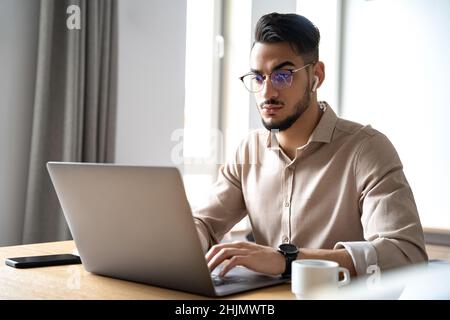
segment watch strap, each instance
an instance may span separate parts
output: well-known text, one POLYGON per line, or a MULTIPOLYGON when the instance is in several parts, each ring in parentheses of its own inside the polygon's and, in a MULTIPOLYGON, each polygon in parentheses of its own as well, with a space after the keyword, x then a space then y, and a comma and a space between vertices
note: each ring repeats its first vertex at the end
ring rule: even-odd
POLYGON ((282 274, 282 277, 285 278, 290 278, 291 276, 292 263, 295 259, 296 261, 296 256, 291 255, 289 254, 285 254, 285 270, 282 274))
POLYGON ((298 248, 294 247, 296 249, 295 252, 287 252, 283 250, 279 249, 281 248, 279 246, 278 251, 284 256, 285 260, 285 268, 284 272, 280 275, 284 278, 290 278, 291 276, 291 274, 292 262, 297 259, 299 251, 298 248))

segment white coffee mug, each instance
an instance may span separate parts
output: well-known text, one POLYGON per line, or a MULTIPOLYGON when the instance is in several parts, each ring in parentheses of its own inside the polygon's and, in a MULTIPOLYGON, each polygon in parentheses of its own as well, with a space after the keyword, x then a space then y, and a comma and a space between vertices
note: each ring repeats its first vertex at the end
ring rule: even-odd
POLYGON ((318 289, 331 290, 335 290, 340 287, 349 283, 350 281, 350 275, 348 269, 339 267, 339 264, 333 261, 313 259, 300 259, 292 262, 291 277, 291 284, 292 292, 296 295, 297 299, 307 299, 312 298, 318 289), (339 274, 343 272, 343 280, 339 281, 339 274))

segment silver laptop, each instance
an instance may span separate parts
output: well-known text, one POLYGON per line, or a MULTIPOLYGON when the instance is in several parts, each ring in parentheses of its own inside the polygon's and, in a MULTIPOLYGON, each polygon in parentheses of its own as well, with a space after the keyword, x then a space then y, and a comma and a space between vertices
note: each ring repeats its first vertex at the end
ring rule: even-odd
POLYGON ((219 278, 217 269, 210 273, 205 258, 189 204, 187 200, 181 176, 176 167, 153 167, 100 164, 49 162, 47 166, 49 173, 84 267, 87 271, 97 274, 210 296, 222 296, 286 282, 280 276, 269 276, 254 272, 242 267, 233 268, 226 277, 219 278))

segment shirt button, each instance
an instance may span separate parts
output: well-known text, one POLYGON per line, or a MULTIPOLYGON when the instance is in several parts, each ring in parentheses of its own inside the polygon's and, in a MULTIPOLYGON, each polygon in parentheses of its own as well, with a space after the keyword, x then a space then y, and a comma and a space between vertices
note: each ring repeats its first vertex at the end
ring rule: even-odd
POLYGON ((285 207, 289 207, 290 205, 290 204, 287 200, 284 205, 285 207))
POLYGON ((285 243, 289 243, 289 238, 287 236, 283 236, 282 238, 282 242, 285 243))

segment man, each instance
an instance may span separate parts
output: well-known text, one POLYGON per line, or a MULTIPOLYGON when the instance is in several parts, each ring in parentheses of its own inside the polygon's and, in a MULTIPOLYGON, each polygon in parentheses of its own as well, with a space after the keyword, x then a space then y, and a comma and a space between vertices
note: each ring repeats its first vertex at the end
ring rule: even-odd
POLYGON ((412 192, 404 175, 401 162, 393 146, 386 136, 372 128, 338 118, 327 102, 318 102, 316 90, 325 80, 325 66, 318 58, 319 31, 309 20, 300 15, 272 13, 264 16, 257 23, 250 59, 251 71, 241 78, 248 90, 253 93, 265 129, 254 131, 241 144, 233 160, 222 166, 208 205, 195 213, 195 221, 206 253, 206 259, 211 270, 225 261, 221 275, 225 275, 231 268, 240 265, 259 272, 290 277, 290 262, 296 259, 323 259, 336 261, 353 275, 365 275, 371 265, 385 269, 427 261, 422 229, 412 192), (222 237, 248 213, 255 241, 218 244, 222 237))

